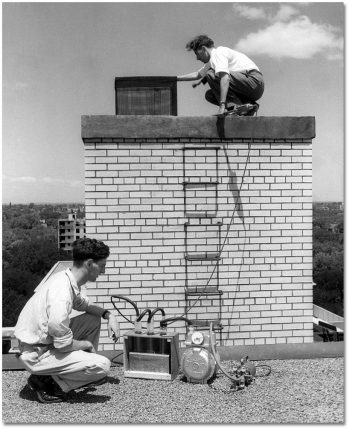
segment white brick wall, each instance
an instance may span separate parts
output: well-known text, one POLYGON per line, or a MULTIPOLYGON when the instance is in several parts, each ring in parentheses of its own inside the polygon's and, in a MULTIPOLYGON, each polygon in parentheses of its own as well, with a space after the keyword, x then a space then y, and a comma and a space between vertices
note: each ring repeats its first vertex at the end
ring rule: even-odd
MULTIPOLYGON (((312 162, 311 140, 238 140, 222 141, 218 139, 109 139, 85 139, 86 232, 88 236, 103 240, 110 246, 111 255, 107 263, 106 274, 88 289, 89 296, 111 310, 110 295, 118 293, 128 296, 135 301, 141 309, 159 306, 164 308, 167 316, 182 315, 185 310, 185 242, 184 223, 189 220, 184 214, 183 163, 183 148, 187 146, 205 147, 209 150, 187 151, 186 174, 196 178, 215 177, 216 167, 212 147, 220 146, 218 153, 218 210, 214 218, 201 221, 210 224, 222 221, 221 240, 227 235, 220 265, 220 288, 222 292, 222 345, 300 343, 313 342, 312 325, 312 162), (235 207, 235 213, 228 233, 231 217, 235 207)), ((189 191, 186 210, 212 210, 215 205, 215 193, 201 189, 189 191)), ((189 313, 187 317, 216 318, 219 308, 219 300, 215 297, 202 297, 189 313)), ((191 238, 192 249, 210 247, 214 243, 212 234, 209 240, 199 234, 195 239, 191 238)), ((192 274, 196 280, 205 284, 216 261, 192 274)), ((104 349, 111 349, 111 343, 104 330, 99 341, 104 349)), ((134 317, 131 307, 120 301, 119 308, 129 317, 134 317)), ((170 326, 181 333, 181 340, 185 331, 184 322, 177 322, 170 326)), ((120 319, 122 330, 130 329, 131 325, 120 319)), ((190 219, 191 223, 199 223, 198 219, 190 219)))

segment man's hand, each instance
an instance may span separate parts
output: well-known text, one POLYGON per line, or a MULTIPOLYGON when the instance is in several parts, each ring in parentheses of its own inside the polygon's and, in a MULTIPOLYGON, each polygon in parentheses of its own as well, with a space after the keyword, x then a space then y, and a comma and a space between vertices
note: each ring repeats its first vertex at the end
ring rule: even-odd
POLYGON ((93 344, 90 341, 86 340, 84 341, 78 341, 85 344, 81 344, 81 350, 92 353, 96 353, 96 349, 95 351, 93 344))
POLYGON ((115 342, 119 339, 120 335, 120 327, 115 316, 111 314, 110 314, 108 319, 108 323, 107 328, 108 326, 108 331, 109 337, 113 339, 115 342))

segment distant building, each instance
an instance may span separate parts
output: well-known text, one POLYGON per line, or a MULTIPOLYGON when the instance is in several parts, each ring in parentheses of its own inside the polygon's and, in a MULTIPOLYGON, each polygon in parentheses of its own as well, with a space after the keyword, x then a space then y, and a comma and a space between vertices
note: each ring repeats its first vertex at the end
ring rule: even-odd
POLYGON ((44 228, 47 228, 46 220, 45 219, 41 219, 39 220, 41 224, 44 228))
POLYGON ((58 248, 68 251, 71 250, 72 243, 77 239, 85 237, 86 233, 85 224, 85 219, 77 219, 75 212, 68 214, 68 218, 62 219, 58 219, 58 248))

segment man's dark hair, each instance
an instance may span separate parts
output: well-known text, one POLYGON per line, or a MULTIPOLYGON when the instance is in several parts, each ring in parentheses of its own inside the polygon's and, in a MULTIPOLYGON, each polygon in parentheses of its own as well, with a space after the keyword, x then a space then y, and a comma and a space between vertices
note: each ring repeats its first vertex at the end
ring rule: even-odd
POLYGON ((194 52, 203 46, 210 48, 214 46, 214 41, 211 39, 206 35, 200 35, 189 41, 186 45, 186 49, 189 51, 193 50, 194 52))
POLYGON ((85 238, 81 238, 74 241, 72 245, 72 251, 74 264, 80 266, 84 260, 91 259, 96 261, 98 260, 107 258, 110 254, 109 247, 102 242, 95 239, 85 238))

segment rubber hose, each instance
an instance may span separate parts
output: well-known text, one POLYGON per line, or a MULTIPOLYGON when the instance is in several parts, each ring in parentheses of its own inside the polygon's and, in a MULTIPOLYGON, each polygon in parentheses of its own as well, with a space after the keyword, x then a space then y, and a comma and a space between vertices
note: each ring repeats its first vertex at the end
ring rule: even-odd
POLYGON ((146 313, 147 313, 151 314, 151 310, 148 308, 147 308, 137 317, 136 321, 138 322, 141 321, 141 320, 146 313))
POLYGON ((187 318, 183 316, 178 316, 180 317, 174 317, 166 319, 164 319, 160 322, 160 326, 162 327, 167 325, 168 322, 173 322, 178 320, 182 320, 191 325, 194 323, 188 319, 187 318))
POLYGON ((111 297, 111 301, 115 308, 116 308, 114 303, 112 299, 115 298, 121 299, 126 301, 130 303, 134 308, 136 312, 136 316, 139 316, 139 310, 136 303, 130 299, 124 296, 120 295, 112 295, 111 297))
POLYGON ((165 316, 165 312, 163 308, 157 307, 157 308, 153 310, 150 314, 148 318, 147 323, 150 323, 153 317, 157 311, 160 311, 162 313, 163 319, 165 316))
POLYGON ((219 359, 216 352, 214 348, 213 332, 212 328, 213 324, 211 321, 210 326, 210 341, 211 351, 213 355, 214 359, 216 363, 220 369, 230 380, 235 381, 239 381, 239 376, 234 377, 229 374, 221 365, 219 359))

